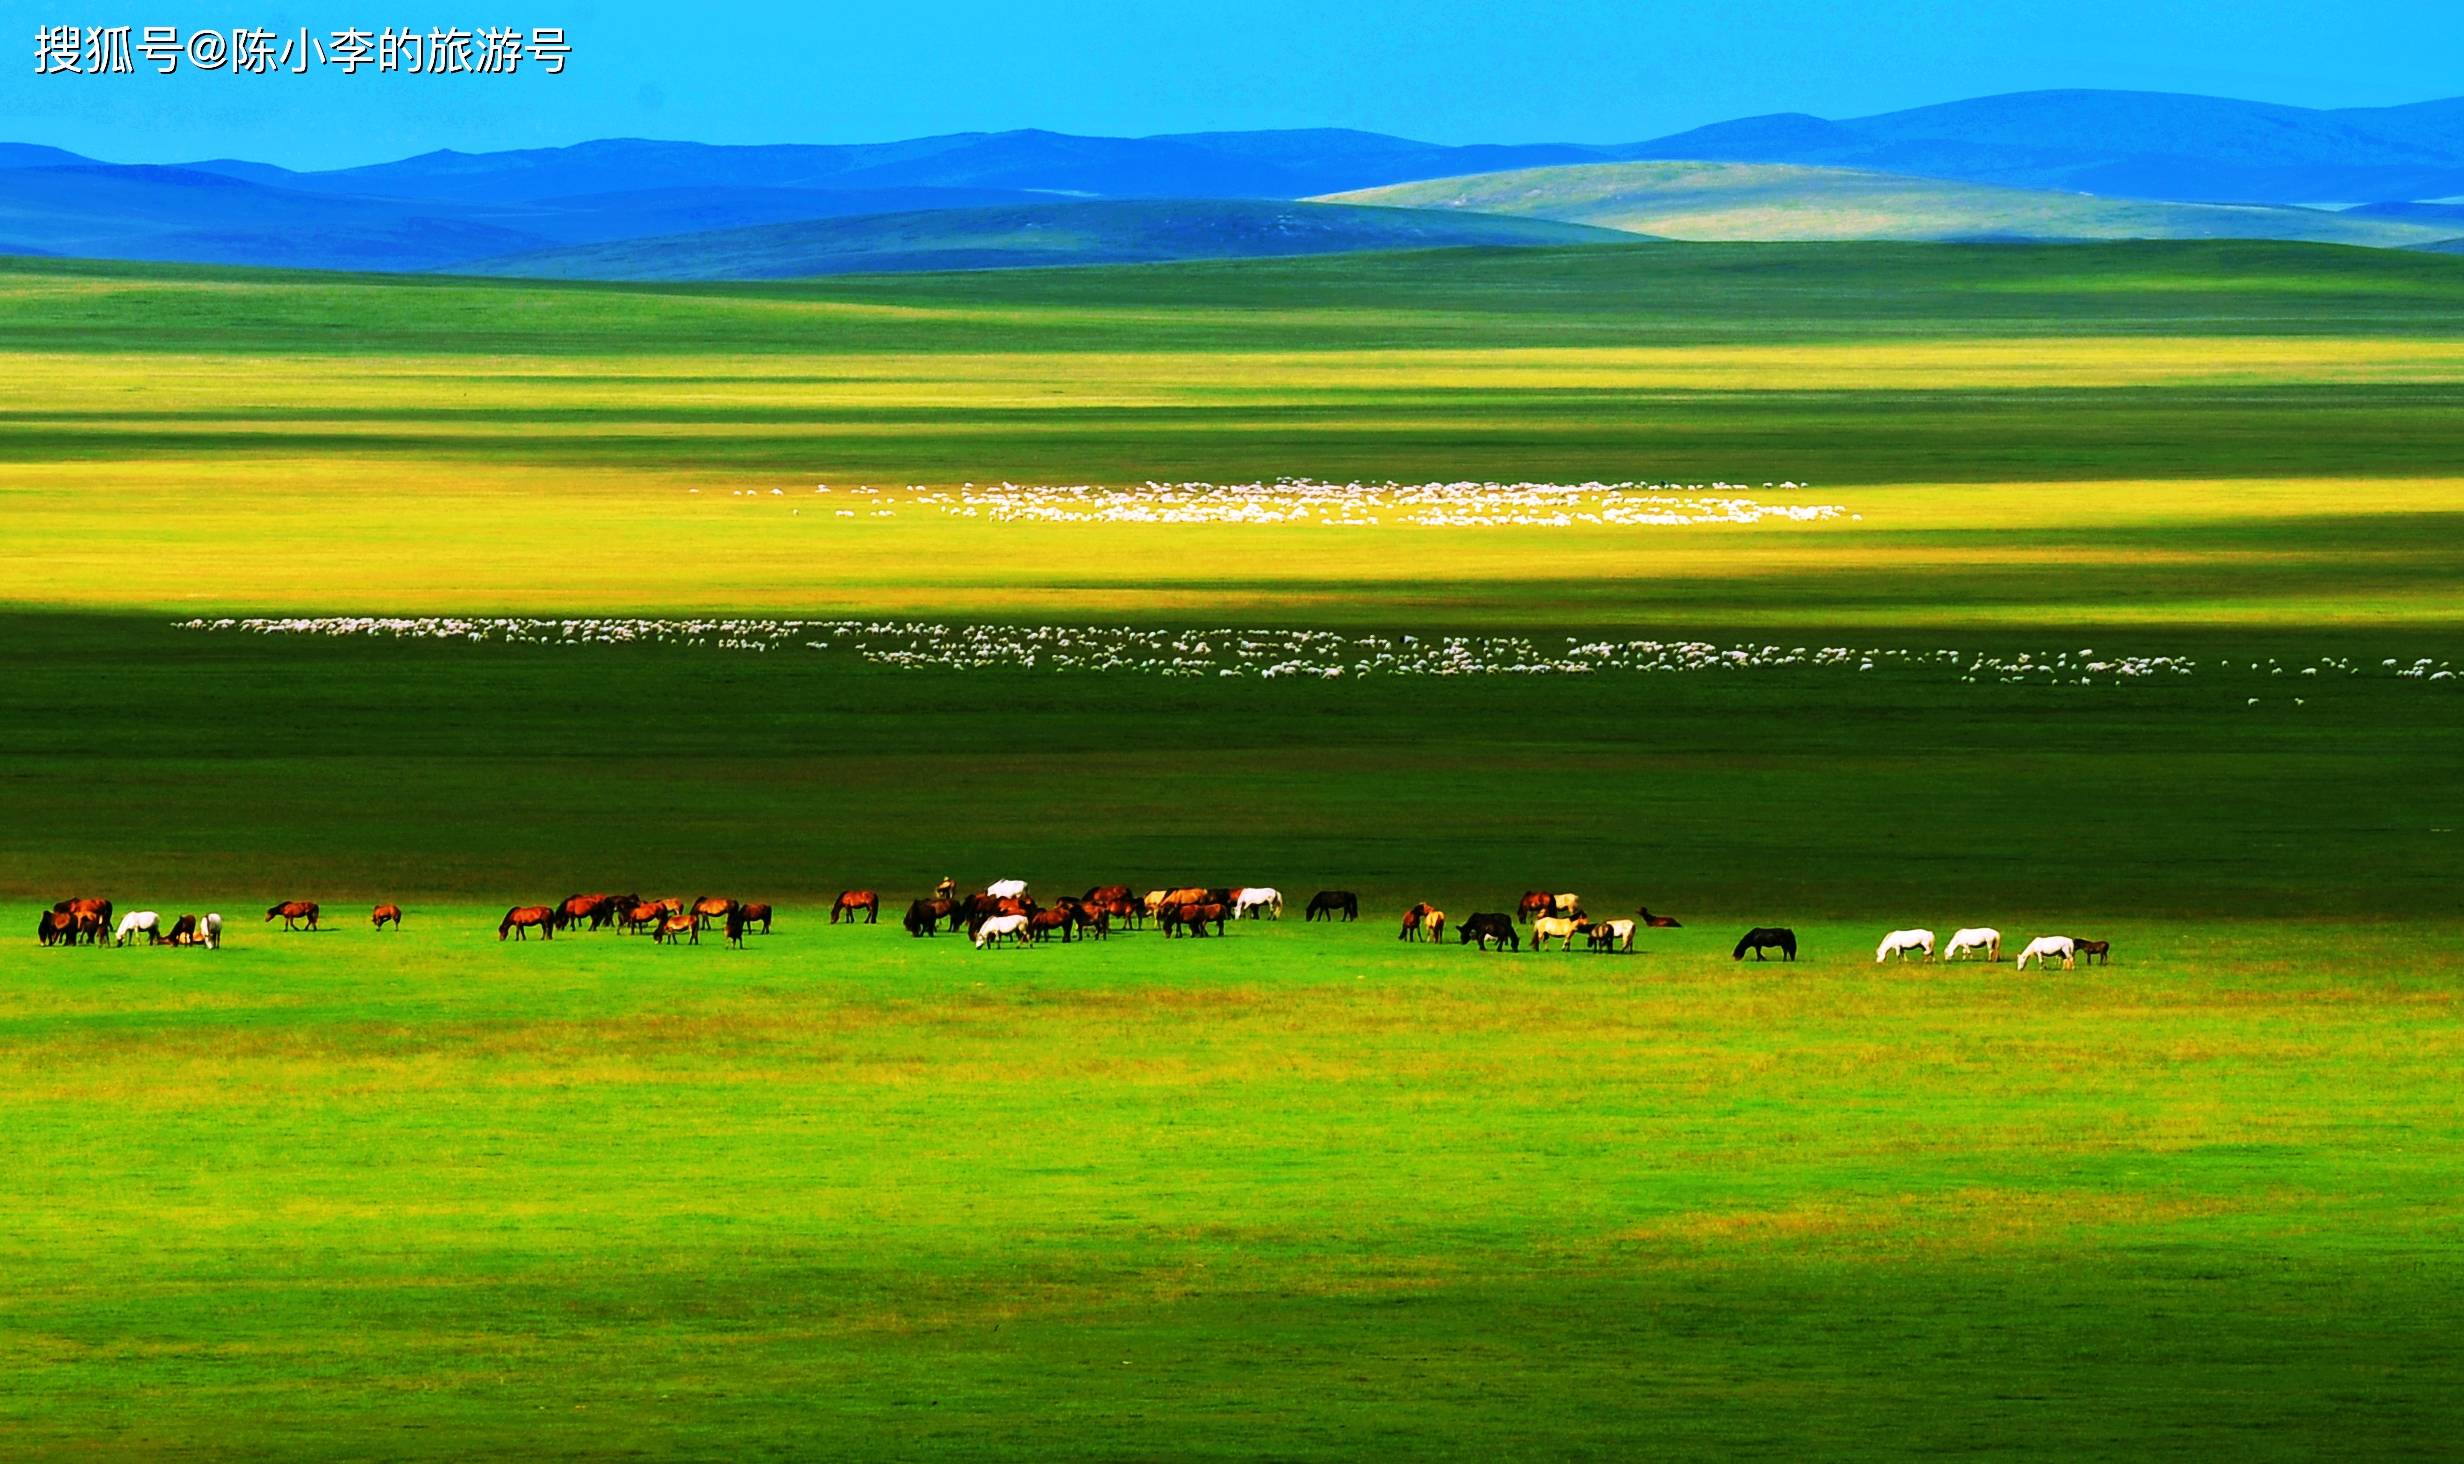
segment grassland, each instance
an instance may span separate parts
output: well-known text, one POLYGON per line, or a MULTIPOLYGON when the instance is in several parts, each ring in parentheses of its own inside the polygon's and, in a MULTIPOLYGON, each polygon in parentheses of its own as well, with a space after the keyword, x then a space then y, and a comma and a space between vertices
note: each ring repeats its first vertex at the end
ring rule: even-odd
POLYGON ((1632 162, 1554 166, 1394 184, 1328 196, 1336 201, 1419 210, 1461 209, 1474 215, 1501 215, 1589 224, 1659 237, 1700 241, 1791 240, 2031 240, 2264 238, 2385 247, 2434 243, 2447 235, 2437 222, 2265 205, 2161 202, 2102 197, 2082 192, 2019 188, 1845 168, 1738 162, 1632 162))
POLYGON ((0 914, 75 890, 234 917, 227 952, 0 952, 0 1430, 26 1454, 266 1454, 1873 1455, 2435 1455, 2457 1432, 2456 818, 2464 793, 2457 684, 2392 677, 2383 660, 2464 659, 2464 260, 2290 245, 2041 248, 1660 246, 690 288, 409 281, 22 262, 0 277, 0 914), (884 668, 810 652, 201 634, 175 619, 298 612, 868 616, 960 622, 1297 627, 2191 657, 2196 674, 2089 685, 1964 680, 1885 658, 1874 669, 1292 681, 884 668), (1405 950, 1378 921, 996 956, 815 923, 840 885, 911 891, 944 873, 1065 885, 1207 877, 1488 909, 1539 883, 1688 919, 1631 962, 1405 950), (1850 511, 1822 522, 1605 529, 1019 524, 947 515, 904 487, 1279 476, 1713 481, 1850 511), (502 907, 598 886, 772 897, 786 921, 752 951, 494 942, 502 907), (1873 970, 1881 928, 1976 921, 2113 938, 2111 971, 1873 970), (402 934, 268 935, 251 913, 284 896, 410 904, 402 934), (1792 922, 1809 958, 1785 973, 1728 962, 1736 927, 1792 922))

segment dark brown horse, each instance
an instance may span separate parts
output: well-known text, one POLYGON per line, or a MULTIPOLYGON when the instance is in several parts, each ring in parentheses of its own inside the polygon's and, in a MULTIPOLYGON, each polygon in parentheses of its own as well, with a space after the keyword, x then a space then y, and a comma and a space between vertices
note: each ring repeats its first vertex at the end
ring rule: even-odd
POLYGON ((1499 949, 1520 951, 1520 939, 1513 920, 1503 913, 1483 912, 1468 916, 1458 929, 1458 943, 1477 943, 1482 950, 1487 950, 1492 940, 1497 941, 1499 949))
POLYGON ((174 919, 163 939, 174 945, 200 944, 198 918, 192 914, 183 914, 174 919))
POLYGON ((929 938, 935 935, 941 923, 951 918, 953 912, 961 908, 953 901, 940 899, 926 900, 913 900, 904 919, 904 928, 913 937, 929 938))
POLYGON ((269 922, 278 917, 284 920, 286 930, 305 928, 312 931, 318 929, 319 905, 313 901, 285 901, 267 909, 264 921, 269 922))
POLYGON ((1106 908, 1114 903, 1132 898, 1134 891, 1126 883, 1089 888, 1082 898, 1086 905, 1097 908, 1106 908))
POLYGON ((1672 917, 1654 915, 1645 907, 1637 907, 1636 916, 1646 928, 1665 929, 1681 928, 1681 922, 1672 917))
POLYGON ((857 914, 861 912, 865 917, 864 924, 877 923, 880 899, 876 891, 867 889, 841 891, 830 912, 829 923, 839 924, 843 916, 847 923, 854 923, 857 914))
POLYGON ((747 902, 740 907, 744 921, 747 926, 758 924, 763 934, 770 933, 773 910, 772 905, 766 902, 747 902))
POLYGON ((1399 941, 1416 941, 1423 937, 1423 927, 1426 917, 1437 908, 1425 901, 1414 905, 1403 915, 1398 937, 1399 941))
POLYGON ((44 912, 38 916, 37 936, 39 944, 46 946, 71 944, 79 917, 66 911, 54 910, 44 912))
POLYGON ((1732 959, 1742 960, 1750 949, 1758 961, 1767 959, 1762 952, 1767 949, 1779 949, 1787 961, 1794 961, 1797 953, 1797 941, 1792 929, 1777 927, 1757 927, 1746 932, 1736 945, 1732 953, 1732 959))
POLYGON ((402 908, 398 904, 387 903, 375 905, 371 918, 373 928, 380 930, 386 928, 389 923, 397 929, 401 926, 403 915, 402 908))
POLYGON ((2080 964, 2096 964, 2109 965, 2110 942, 2106 940, 2093 940, 2074 938, 2074 955, 2080 964))
POLYGON ((552 939, 557 926, 558 908, 547 906, 510 907, 500 922, 499 931, 500 942, 510 933, 516 941, 527 940, 527 932, 532 929, 540 930, 544 939, 552 939))
POLYGON ((1324 918, 1331 921, 1339 915, 1346 922, 1357 920, 1359 900, 1355 892, 1343 890, 1322 890, 1312 897, 1304 912, 1304 923, 1324 918))
POLYGON ((743 948, 747 929, 751 922, 747 906, 738 905, 728 911, 726 918, 726 935, 728 945, 735 948, 743 948))
POLYGON ((1065 944, 1072 940, 1075 922, 1071 910, 1055 907, 1038 911, 1029 918, 1025 933, 1026 938, 1038 942, 1047 941, 1055 931, 1059 932, 1065 944))

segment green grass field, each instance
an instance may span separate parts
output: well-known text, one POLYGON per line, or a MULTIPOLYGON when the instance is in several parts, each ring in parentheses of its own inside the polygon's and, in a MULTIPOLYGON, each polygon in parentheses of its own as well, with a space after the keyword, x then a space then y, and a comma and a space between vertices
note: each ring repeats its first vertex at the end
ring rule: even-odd
POLYGON ((1644 246, 686 288, 381 279, 23 262, 0 275, 0 990, 1 1436, 24 1455, 959 1455, 2440 1455, 2460 1431, 2457 891, 2464 784, 2464 656, 2464 260, 2300 245, 1644 246), (857 618, 979 627, 995 643, 1053 624, 1236 642, 1243 629, 1848 648, 1850 663, 1646 673, 1309 679, 871 664, 845 651, 271 635, 180 628, 191 617, 311 614, 857 618), (944 512, 965 486, 1291 477, 1729 484, 1765 505, 1839 507, 1819 521, 1573 527, 1005 522, 944 512), (905 899, 944 873, 1061 888, 1184 880, 1359 889, 1363 923, 993 954, 820 923, 842 885, 905 899), (1542 884, 1686 919, 1631 959, 1398 947, 1393 913, 1427 897, 1461 918, 1542 884), (747 951, 494 940, 502 908, 595 888, 773 899, 782 927, 747 951), (39 951, 21 932, 43 902, 81 891, 232 921, 228 951, 39 951), (2110 970, 1872 966, 1882 930, 1977 923, 2111 938, 2110 970), (1961 674, 2083 656, 2187 660, 2190 675, 1961 674), (1728 960, 1745 924, 1794 924, 1807 957, 1790 970, 1728 960), (286 937, 255 918, 280 897, 320 898, 342 929, 286 937), (382 898, 411 907, 399 935, 364 929, 382 898))

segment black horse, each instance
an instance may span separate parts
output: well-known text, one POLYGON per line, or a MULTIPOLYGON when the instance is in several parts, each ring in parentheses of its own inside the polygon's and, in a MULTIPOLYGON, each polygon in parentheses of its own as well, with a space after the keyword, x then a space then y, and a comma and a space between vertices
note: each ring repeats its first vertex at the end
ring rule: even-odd
POLYGON ((1332 921, 1339 912, 1345 922, 1357 920, 1359 902, 1356 893, 1346 890, 1323 890, 1314 895, 1305 909, 1304 922, 1325 918, 1332 921))
POLYGON ((935 934, 941 921, 950 918, 958 908, 953 902, 938 899, 930 900, 918 899, 912 901, 904 918, 904 928, 912 937, 931 937, 935 934))
POLYGON ((2082 938, 2074 938, 2074 954, 2080 964, 2109 964, 2110 941, 2105 940, 2090 940, 2082 938))
POLYGON ((1795 960, 1797 952, 1796 938, 1792 929, 1773 927, 1757 927, 1748 931, 1737 944, 1732 954, 1732 959, 1742 960, 1749 949, 1753 951, 1757 960, 1768 959, 1762 954, 1766 948, 1780 949, 1788 962, 1795 960))
POLYGON ((1520 943, 1513 919, 1502 913, 1488 912, 1469 915, 1458 928, 1459 943, 1471 943, 1477 941, 1481 949, 1487 950, 1492 939, 1497 941, 1500 948, 1519 951, 1520 943))

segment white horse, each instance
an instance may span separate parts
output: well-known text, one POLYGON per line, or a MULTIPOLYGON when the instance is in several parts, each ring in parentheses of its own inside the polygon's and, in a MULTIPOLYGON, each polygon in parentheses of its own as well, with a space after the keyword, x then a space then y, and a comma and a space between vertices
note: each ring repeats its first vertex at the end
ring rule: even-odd
POLYGON ((1022 944, 1026 941, 1030 917, 1023 915, 1005 915, 988 918, 977 926, 974 933, 974 948, 983 949, 1007 935, 1022 944))
POLYGON ((158 943, 160 939, 160 918, 157 911, 131 911, 122 916, 115 930, 114 946, 124 946, 134 935, 143 934, 149 945, 158 943))
POLYGON ((1927 959, 1933 959, 1935 934, 1929 929, 1904 929, 1890 932, 1884 937, 1877 950, 1876 963, 1882 964, 1895 954, 1904 962, 1910 950, 1921 950, 1927 959))
POLYGON ((1989 962, 1998 962, 2001 934, 1996 928, 1962 928, 1954 932, 1944 949, 1943 956, 1944 961, 1957 959, 1963 951, 1983 950, 1989 962))
POLYGON ((1283 897, 1278 889, 1270 887, 1245 887, 1234 891, 1235 915, 1254 918, 1263 914, 1279 920, 1283 911, 1283 897))
POLYGON ((1635 920, 1622 918, 1595 923, 1591 928, 1591 936, 1596 949, 1632 951, 1636 924, 1635 920))
POLYGON ((2031 957, 2036 958, 2041 970, 2054 956, 2060 956, 2064 969, 2073 969, 2075 962, 2074 940, 2067 936, 2041 936, 2032 940, 2019 955, 2015 969, 2024 969, 2031 957))
POLYGON ((210 912, 202 917, 199 929, 202 940, 209 949, 219 949, 222 926, 222 917, 216 912, 210 912))
POLYGON ((997 899, 1006 898, 1021 898, 1026 894, 1027 882, 1023 880, 1007 879, 990 883, 985 892, 997 899))

